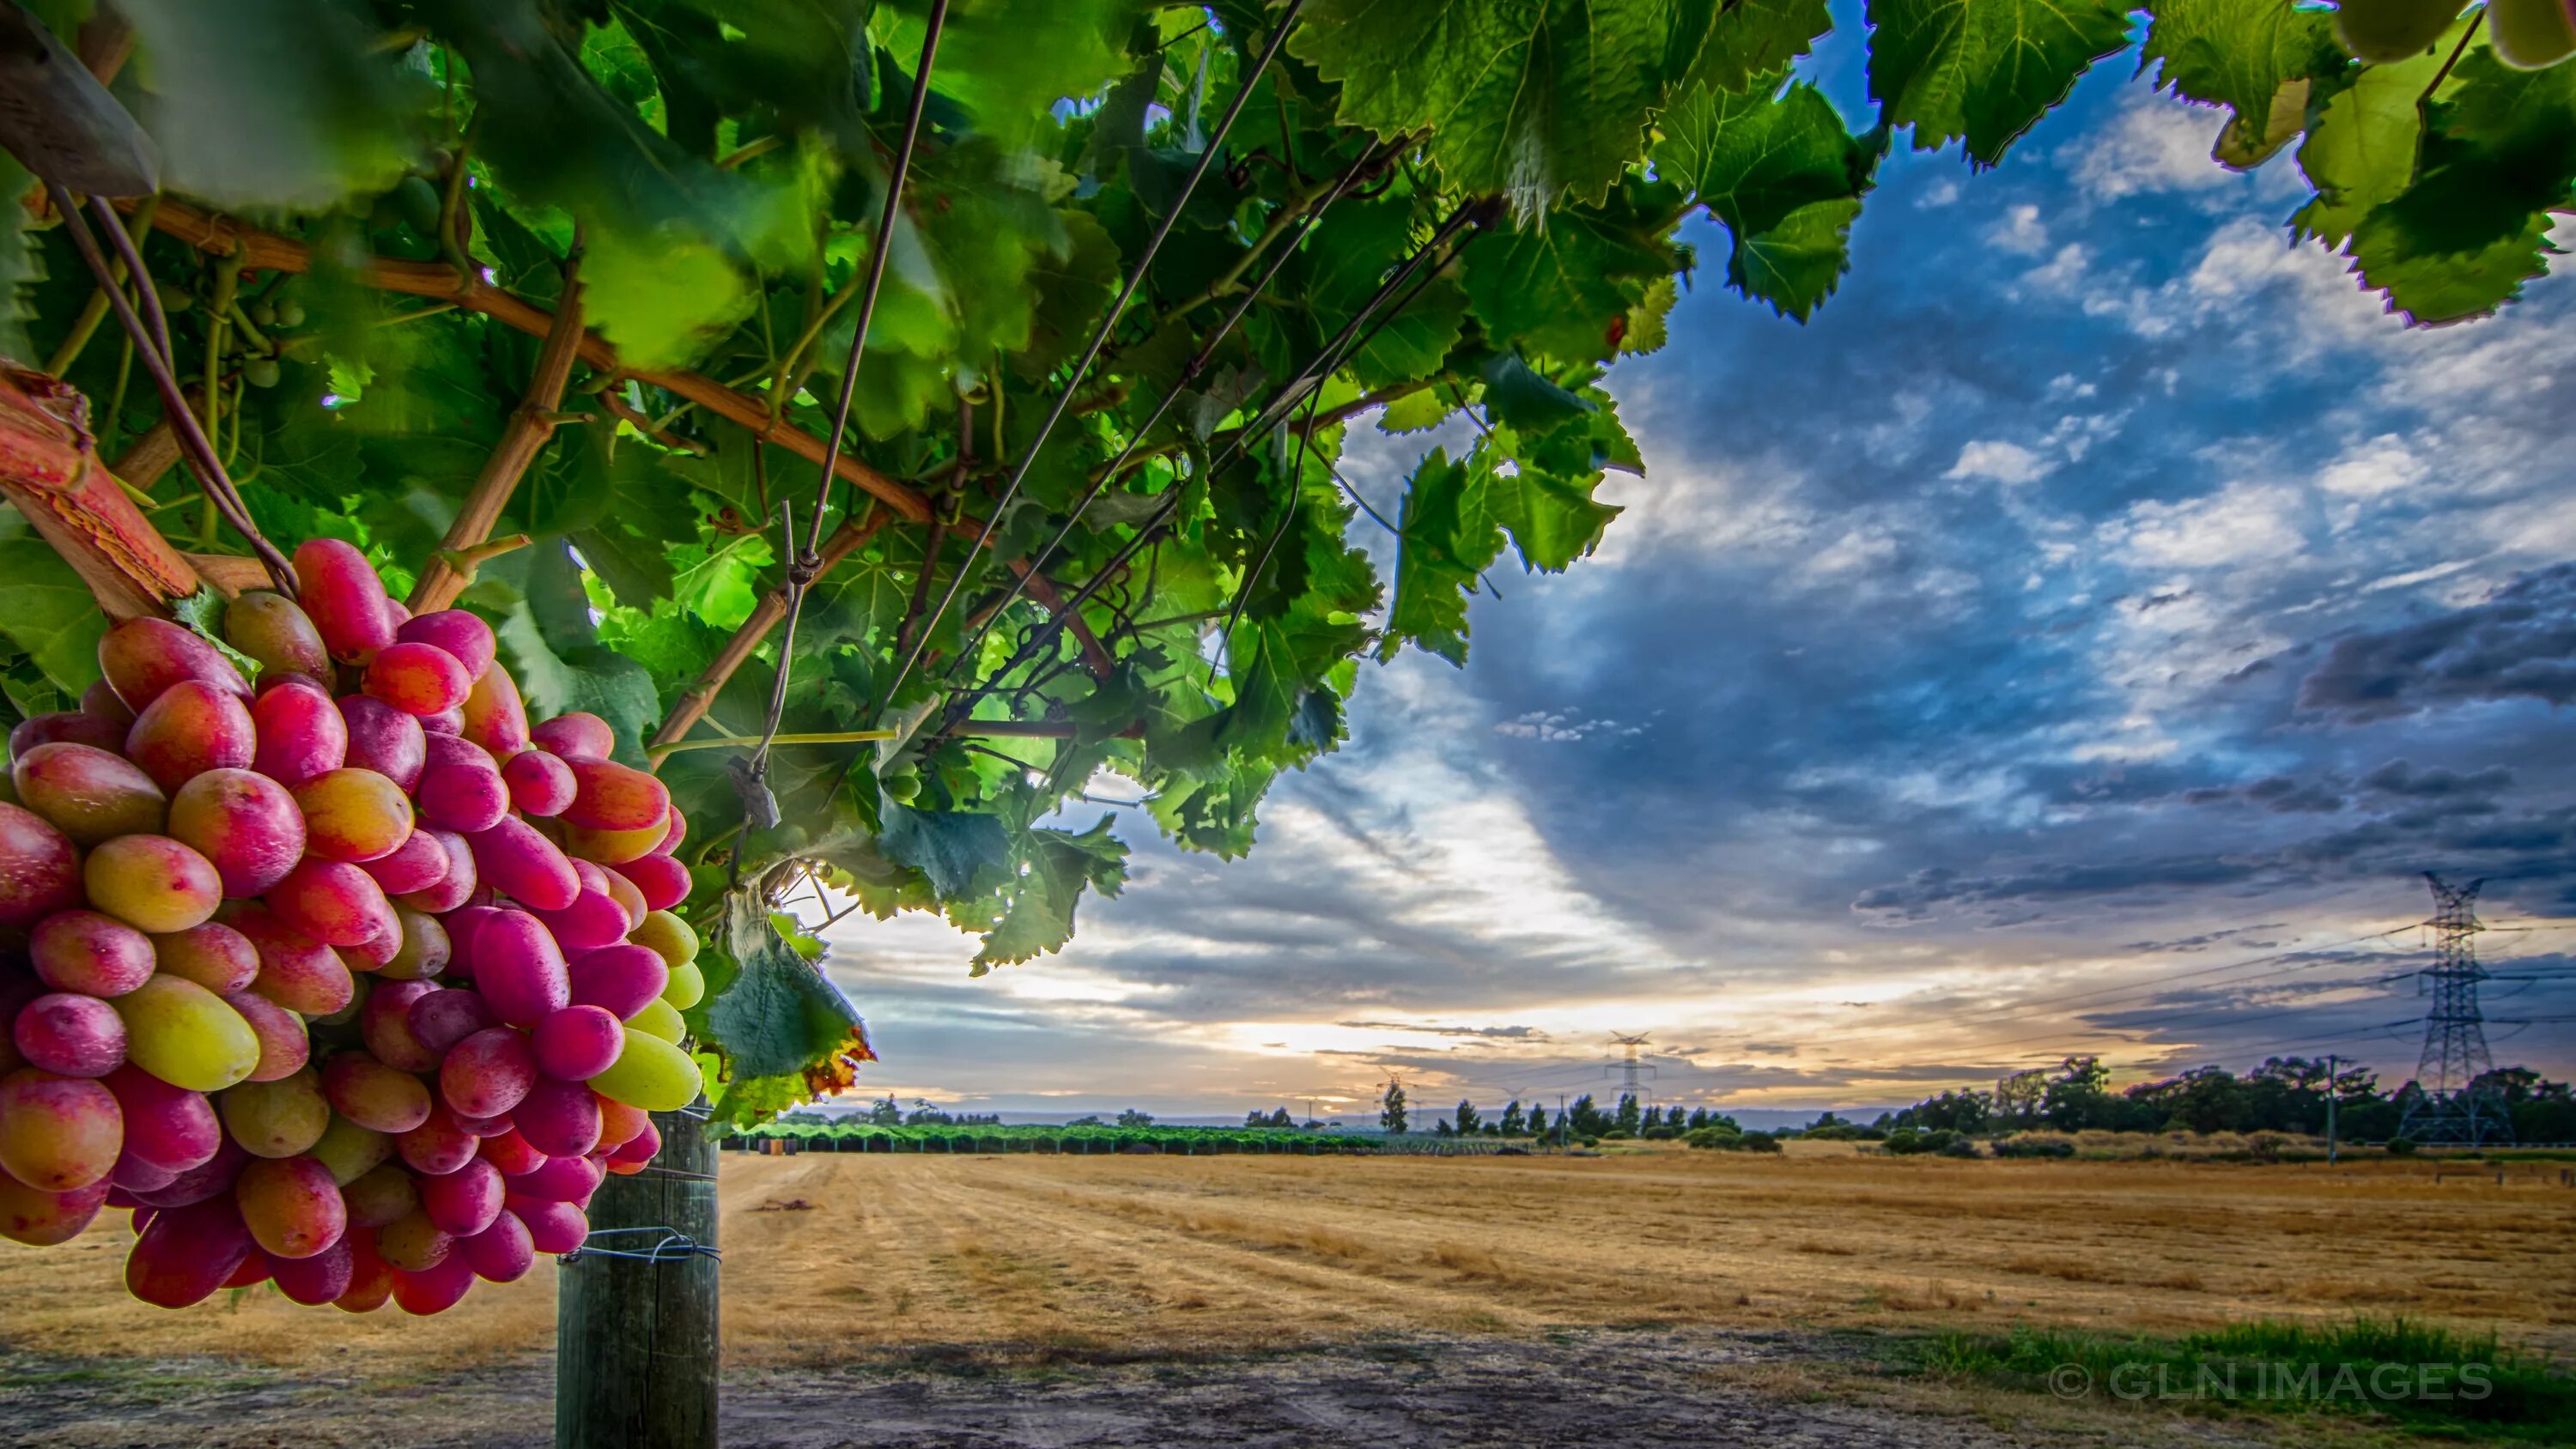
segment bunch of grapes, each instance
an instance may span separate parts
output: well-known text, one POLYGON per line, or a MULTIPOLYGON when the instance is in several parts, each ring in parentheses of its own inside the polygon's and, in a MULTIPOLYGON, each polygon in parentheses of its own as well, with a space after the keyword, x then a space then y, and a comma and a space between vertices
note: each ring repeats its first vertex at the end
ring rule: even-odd
POLYGON ((174 1308, 267 1279, 298 1304, 435 1313, 462 1299, 477 1278, 506 1283, 585 1239, 587 1202, 607 1173, 641 1172, 660 1146, 647 1112, 684 1107, 702 1085, 678 1015, 703 993, 694 933, 672 910, 689 892, 688 871, 670 855, 686 828, 657 779, 609 759, 615 736, 599 717, 573 713, 532 726, 487 625, 458 609, 411 617, 348 544, 315 539, 295 552, 302 597, 246 592, 225 610, 226 643, 258 665, 256 686, 208 639, 163 619, 118 623, 100 642, 103 677, 73 712, 28 719, 11 732, 9 786, 0 819, 0 1235, 39 1247, 72 1239, 106 1206, 133 1211, 127 1287, 143 1301, 174 1308))

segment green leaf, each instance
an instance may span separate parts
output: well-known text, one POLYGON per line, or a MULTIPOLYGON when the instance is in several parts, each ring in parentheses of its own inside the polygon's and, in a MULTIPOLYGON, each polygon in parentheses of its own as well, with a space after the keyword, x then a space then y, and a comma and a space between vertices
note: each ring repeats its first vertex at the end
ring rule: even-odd
MULTIPOLYGON (((1124 44, 1137 19, 1149 8, 1139 0, 961 0, 952 6, 943 31, 935 92, 954 97, 972 115, 976 130, 1011 146, 1024 145, 1055 125, 1049 109, 1061 98, 1091 98, 1131 67, 1124 44)), ((908 68, 920 53, 921 23, 908 13, 885 37, 889 49, 908 68)))
POLYGON ((887 858, 921 872, 941 899, 957 899, 981 889, 990 889, 1011 870, 1011 854, 1007 835, 1000 821, 990 814, 919 809, 891 803, 886 807, 879 847, 887 858))
POLYGON ((695 232, 673 226, 638 232, 602 226, 590 235, 581 275, 586 320, 617 347, 621 362, 641 368, 687 365, 753 310, 755 298, 739 267, 720 250, 695 232))
POLYGON ((1036 256, 1028 274, 1039 298, 1027 334, 1027 345, 1013 351, 1012 368, 1024 379, 1042 379, 1075 357, 1097 327, 1099 314, 1115 293, 1122 278, 1122 258, 1116 242, 1090 212, 1059 211, 1069 242, 1061 253, 1036 256))
POLYGON ((615 729, 619 757, 637 762, 644 728, 659 717, 659 701, 651 676, 642 664, 614 653, 599 643, 576 567, 561 543, 538 546, 528 564, 527 596, 500 621, 497 631, 504 658, 535 718, 581 710, 599 715, 615 729))
POLYGON ((1125 879, 1126 846, 1109 833, 1115 818, 1106 816, 1081 834, 1055 829, 1029 830, 1019 870, 1003 893, 1001 909, 972 965, 973 974, 980 975, 995 965, 1020 963, 1061 949, 1074 933, 1076 907, 1086 886, 1105 897, 1116 897, 1125 879))
POLYGON ((35 662, 45 677, 68 698, 76 696, 99 676, 96 647, 108 624, 84 582, 54 550, 12 511, 5 516, 9 535, 0 538, 0 632, 35 662))
MULTIPOLYGON (((31 217, 24 206, 12 206, 0 215, 0 357, 40 361, 23 325, 34 314, 28 292, 46 279, 42 251, 31 243, 31 217)), ((0 197, 24 197, 33 186, 35 178, 12 156, 0 151, 0 197)))
POLYGON ((1680 210, 1632 181, 1602 207, 1572 206, 1550 213, 1545 228, 1485 231, 1464 247, 1461 279, 1473 313, 1492 337, 1518 342, 1524 349, 1567 363, 1605 360, 1614 353, 1626 314, 1654 279, 1671 276, 1680 260, 1667 240, 1680 210))
POLYGON ((718 939, 723 949, 707 971, 707 996, 688 1015, 691 1033, 723 1055, 730 1076, 737 1081, 797 1073, 827 1060, 841 1048, 860 1019, 845 997, 781 935, 767 910, 743 891, 725 897, 718 939))
POLYGON ((1421 463, 1408 488, 1402 509, 1395 597, 1377 655, 1390 659, 1405 641, 1463 666, 1467 650, 1467 596, 1474 591, 1478 576, 1498 555, 1503 537, 1488 511, 1487 494, 1490 469, 1480 453, 1453 462, 1437 448, 1421 463))
MULTIPOLYGON (((2353 232, 2350 249, 2365 284, 2388 293, 2391 304, 2419 323, 2443 323, 2487 315, 2518 295, 2525 282, 2546 273, 2550 220, 2546 213, 2534 213, 2520 232, 2477 245, 2455 248, 2435 240, 2441 229, 2419 223, 2415 213, 2391 205, 2376 211, 2353 232)), ((2425 205, 2440 200, 2440 192, 2430 192, 2414 198, 2425 205)))
POLYGON ((2364 66, 2320 110, 2297 154, 2300 165, 2318 195, 2292 217, 2298 233, 2341 247, 2368 212, 2401 194, 2412 181, 2423 121, 2418 101, 2452 47, 2446 43, 2429 53, 2392 64, 2364 66))
POLYGON ((870 72, 865 27, 871 7, 867 0, 614 0, 611 8, 652 63, 670 111, 672 135, 700 155, 714 142, 719 117, 755 113, 785 131, 818 128, 854 148, 862 139, 860 113, 870 72))
POLYGON ((1523 467, 1510 474, 1497 474, 1486 485, 1486 505, 1489 513, 1510 535, 1527 571, 1561 572, 1594 549, 1607 525, 1622 510, 1592 500, 1599 476, 1589 483, 1579 483, 1523 467))
POLYGON ((1504 352, 1490 356, 1480 370, 1484 383, 1483 402, 1494 421, 1522 432, 1537 434, 1593 411, 1593 402, 1546 379, 1515 354, 1504 352))
POLYGON ((2156 85, 2194 102, 2231 107, 2233 114, 2219 144, 2220 159, 2241 169, 2260 163, 2299 131, 2310 80, 2342 72, 2350 62, 2333 36, 2331 11, 2297 7, 2292 0, 2153 0, 2153 21, 2140 52, 2141 66, 2156 65, 2156 85))
POLYGON ((1429 127, 1431 149, 1451 190, 1509 194, 1522 217, 1532 218, 1566 192, 1597 205, 1644 148, 1643 127, 1661 95, 1657 71, 1667 26, 1667 0, 1454 0, 1438 5, 1409 0, 1314 0, 1289 43, 1290 51, 1342 86, 1338 117, 1385 137, 1429 127))
POLYGON ((1996 166, 2011 143, 2061 100, 2092 62, 2120 51, 2128 39, 2125 8, 2108 0, 1868 0, 1867 18, 1872 30, 1868 76, 1870 96, 1881 106, 1883 125, 1913 126, 1915 148, 1930 151, 1962 137, 1973 164, 1996 166))
MULTIPOLYGON (((1327 214, 1308 246, 1317 259, 1305 288, 1318 344, 1354 316, 1377 294, 1383 282, 1429 238, 1429 227, 1416 227, 1411 197, 1339 204, 1327 214)), ((1363 387, 1376 388, 1425 377, 1438 370, 1461 334, 1467 303, 1455 282, 1436 277, 1398 311, 1391 310, 1411 287, 1386 300, 1370 318, 1371 339, 1348 359, 1349 369, 1363 387)))
MULTIPOLYGON (((1833 27, 1827 0, 1734 0, 1716 5, 1715 18, 1695 17, 1701 37, 1686 64, 1676 69, 1672 92, 1678 95, 1700 86, 1738 93, 1755 87, 1798 58, 1810 53, 1814 41, 1833 27)), ((1708 10, 1712 0, 1685 0, 1676 10, 1708 10)))
POLYGON ((1438 388, 1426 388, 1396 399, 1388 404, 1380 415, 1377 425, 1381 431, 1391 434, 1402 434, 1422 431, 1437 425, 1457 410, 1457 405, 1438 388))
POLYGON ((1733 242, 1728 269, 1729 285, 1803 321, 1829 295, 1848 263, 1845 236, 1876 166, 1877 148, 1851 136, 1830 101, 1813 85, 1798 83, 1776 92, 1761 87, 1742 95, 1696 90, 1668 116, 1655 159, 1659 172, 1685 180, 1708 209, 1727 225, 1733 242))

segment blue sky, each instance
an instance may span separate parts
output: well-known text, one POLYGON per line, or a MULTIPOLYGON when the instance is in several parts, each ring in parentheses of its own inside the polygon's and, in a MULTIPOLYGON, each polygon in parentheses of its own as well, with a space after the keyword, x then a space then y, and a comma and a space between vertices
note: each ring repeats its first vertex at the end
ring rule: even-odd
MULTIPOLYGON (((1602 490, 1626 508, 1597 555, 1560 578, 1510 576, 1474 607, 1467 668, 1413 654, 1364 674, 1349 747, 1274 792, 1253 857, 1230 864, 1174 852, 1134 818, 1135 876, 1123 899, 1091 904, 1064 955, 968 981, 966 941, 927 919, 836 927, 832 969, 878 1035, 877 1089, 1010 1109, 1233 1111, 1323 1092, 1355 1100, 1395 1068, 1430 1102, 1598 1086, 1609 1031, 1651 1031, 1664 1096, 1748 1106, 1883 1104, 2089 1050, 2130 1078, 2287 1052, 2360 1056, 2395 1083, 2415 1064, 2412 982, 2428 900, 2418 870, 2485 876, 2498 968, 2489 1013, 2511 1019, 2576 1011, 2575 935, 2545 923, 2576 910, 2576 759, 2560 709, 2576 692, 2576 293, 2553 279, 2495 320, 2437 331, 2403 329, 2318 249, 2290 247, 2282 222, 2305 194, 2288 162, 2236 177, 2206 159, 2218 117, 2157 96, 2122 68, 2095 74, 1994 172, 1972 176, 1956 154, 1893 157, 1855 230, 1852 275, 1804 328, 1723 290, 1723 231, 1694 222, 1704 265, 1658 353, 1622 363, 1609 382, 1649 467, 1602 490)), ((1357 426, 1345 472, 1387 512, 1432 436, 1391 437, 1357 426)), ((2497 1060, 2576 1068, 2567 1024, 2496 1027, 2497 1060)), ((1812 69, 1849 115, 1864 118, 1854 55, 1829 50, 1812 69)))

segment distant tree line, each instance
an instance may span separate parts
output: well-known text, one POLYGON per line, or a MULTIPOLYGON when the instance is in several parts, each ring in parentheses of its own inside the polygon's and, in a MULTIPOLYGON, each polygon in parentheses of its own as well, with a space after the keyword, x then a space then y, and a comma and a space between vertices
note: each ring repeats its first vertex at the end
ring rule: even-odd
MULTIPOLYGON (((2073 1056, 2054 1068, 2036 1068, 2001 1079, 1993 1091, 1946 1091, 1880 1118, 1867 1130, 1834 1132, 1823 1118, 1804 1135, 1870 1135, 1909 1129, 1918 1133, 1997 1134, 2024 1130, 2324 1134, 2329 1100, 2334 1104, 2338 1134, 2351 1140, 2376 1141, 2394 1138, 2409 1108, 2424 1097, 2415 1081, 2383 1093, 2373 1072, 2357 1066, 2330 1070, 2324 1059, 2273 1057, 2242 1077, 2213 1065, 2113 1092, 2108 1069, 2095 1056, 2073 1056)), ((2490 1095, 2510 1116, 2517 1141, 2576 1142, 2576 1092, 2525 1067, 2507 1067, 2485 1073, 2470 1088, 2490 1095)))

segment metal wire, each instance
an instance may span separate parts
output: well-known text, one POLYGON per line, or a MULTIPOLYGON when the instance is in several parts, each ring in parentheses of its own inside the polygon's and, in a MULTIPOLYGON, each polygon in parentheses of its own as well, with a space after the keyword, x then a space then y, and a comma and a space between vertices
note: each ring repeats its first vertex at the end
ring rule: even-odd
POLYGON ((688 1234, 667 1226, 647 1226, 627 1228, 592 1229, 579 1247, 558 1256, 559 1263, 570 1263, 586 1258, 603 1258, 659 1264, 683 1261, 693 1255, 721 1261, 721 1253, 714 1245, 700 1243, 688 1234), (602 1238, 656 1233, 662 1235, 651 1247, 642 1249, 595 1246, 595 1241, 602 1238))
MULTIPOLYGON (((1111 304, 1043 423, 1033 436, 988 515, 969 558, 986 549, 1054 427, 1065 414, 1082 381, 1147 276, 1160 247, 1177 224, 1260 78, 1283 46, 1307 0, 1292 0, 1252 69, 1242 77, 1236 93, 1200 155, 1196 165, 1143 250, 1121 292, 1111 304)), ((884 699, 890 707, 936 631, 937 625, 962 588, 970 569, 960 566, 901 662, 884 699)))

